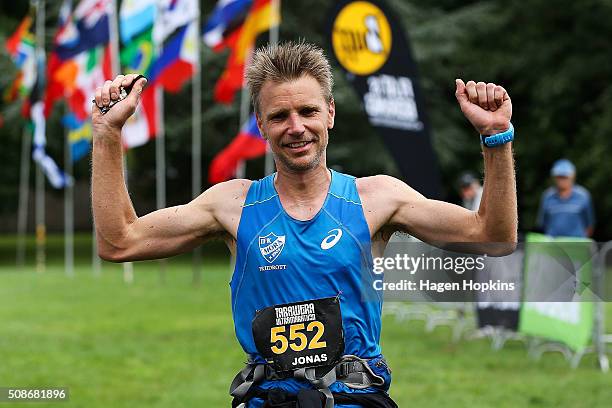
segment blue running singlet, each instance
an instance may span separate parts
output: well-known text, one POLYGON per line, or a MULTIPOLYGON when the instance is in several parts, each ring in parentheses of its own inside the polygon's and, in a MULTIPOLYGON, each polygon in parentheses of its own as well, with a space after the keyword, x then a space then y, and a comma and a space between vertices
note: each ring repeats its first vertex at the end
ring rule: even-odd
MULTIPOLYGON (((370 233, 366 222, 354 177, 331 170, 331 184, 322 208, 310 221, 296 220, 284 211, 274 185, 275 174, 253 182, 249 189, 243 208, 237 235, 237 255, 235 269, 230 283, 233 316, 237 338, 244 350, 254 362, 266 362, 256 349, 252 331, 252 321, 257 311, 275 305, 339 296, 345 344, 344 353, 366 358, 380 357, 380 345, 382 298, 372 287, 373 278, 370 233)), ((294 393, 303 388, 311 388, 309 383, 290 378, 282 381, 265 381, 258 386, 263 389, 278 388, 294 393)), ((340 381, 329 386, 332 392, 367 392, 350 389, 340 381)), ((248 407, 259 406, 254 400, 248 407)))

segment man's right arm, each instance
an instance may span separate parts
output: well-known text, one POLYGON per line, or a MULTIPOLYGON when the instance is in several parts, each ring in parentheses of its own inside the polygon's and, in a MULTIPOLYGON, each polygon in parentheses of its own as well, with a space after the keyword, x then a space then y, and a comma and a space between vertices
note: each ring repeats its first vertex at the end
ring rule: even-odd
MULTIPOLYGON (((187 204, 161 209, 141 217, 137 217, 130 202, 121 209, 116 199, 107 200, 100 194, 103 188, 93 188, 93 202, 99 253, 103 259, 118 262, 163 258, 186 252, 201 244, 208 239, 217 237, 235 239, 238 224, 231 221, 240 219, 239 209, 230 207, 229 196, 244 196, 248 185, 246 180, 233 180, 212 187, 187 204)), ((245 199, 238 199, 236 203, 242 203, 245 199)))
MULTIPOLYGON (((162 209, 141 217, 137 216, 129 196, 123 174, 123 149, 121 141, 121 128, 129 116, 134 112, 144 85, 143 80, 126 99, 117 104, 103 116, 96 106, 92 107, 93 141, 92 166, 92 205, 99 251, 99 255, 104 259, 116 262, 162 258, 178 254, 190 250, 208 238, 225 235, 235 238, 241 207, 250 183, 246 180, 234 180, 214 186, 189 203, 184 205, 162 209)), ((120 76, 112 82, 108 81, 96 94, 96 102, 99 106, 108 105, 111 95, 118 92, 118 88, 126 78, 131 81, 134 76, 120 76)))

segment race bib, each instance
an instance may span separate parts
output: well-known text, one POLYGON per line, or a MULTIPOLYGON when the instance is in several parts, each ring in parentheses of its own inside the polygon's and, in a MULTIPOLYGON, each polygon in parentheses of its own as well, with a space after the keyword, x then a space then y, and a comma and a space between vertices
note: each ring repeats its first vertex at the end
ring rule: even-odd
POLYGON ((271 306, 257 312, 252 324, 252 329, 256 347, 260 354, 278 371, 286 371, 304 368, 333 365, 339 361, 344 351, 344 344, 342 320, 339 297, 326 298, 287 304, 271 306))

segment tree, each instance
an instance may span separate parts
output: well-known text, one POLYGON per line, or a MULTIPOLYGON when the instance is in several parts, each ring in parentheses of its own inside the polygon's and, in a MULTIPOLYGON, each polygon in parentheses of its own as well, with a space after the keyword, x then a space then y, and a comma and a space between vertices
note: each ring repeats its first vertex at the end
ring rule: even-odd
MULTIPOLYGON (((464 170, 481 171, 482 161, 477 135, 461 114, 454 97, 454 79, 458 77, 499 83, 508 89, 513 101, 516 138, 515 146, 519 195, 520 229, 533 230, 540 195, 549 183, 549 168, 556 159, 566 156, 577 165, 579 182, 592 192, 599 221, 595 236, 601 240, 612 236, 612 226, 604 222, 612 216, 612 197, 608 187, 612 166, 611 154, 612 111, 607 107, 612 101, 612 74, 606 65, 609 53, 608 39, 612 37, 612 21, 601 16, 612 15, 612 4, 604 0, 587 0, 579 2, 532 0, 516 3, 498 0, 480 1, 439 0, 434 3, 424 0, 387 0, 391 8, 399 15, 410 38, 417 63, 432 124, 434 147, 438 155, 447 199, 456 200, 455 184, 458 174, 464 170)), ((334 67, 336 101, 338 118, 328 151, 328 164, 358 176, 379 173, 399 175, 379 137, 369 125, 359 101, 338 67, 334 67)), ((186 87, 180 95, 166 95, 166 115, 169 205, 185 202, 191 195, 189 184, 180 180, 190 180, 190 122, 184 119, 190 114, 190 88, 186 87)), ((231 140, 238 130, 239 101, 228 107, 212 103, 212 89, 225 64, 226 54, 216 54, 203 46, 203 118, 205 171, 213 156, 231 140)), ((311 0, 307 2, 282 1, 281 40, 305 38, 322 46, 330 52, 324 28, 330 3, 323 0, 311 0)), ((6 124, 0 131, 4 145, 0 155, 4 178, 0 194, 0 212, 15 212, 19 143, 22 124, 15 109, 0 103, 6 124)), ((153 144, 130 151, 129 156, 131 176, 139 181, 129 185, 141 213, 152 209, 154 200, 154 150, 153 144)), ((11 33, 25 12, 10 2, 2 6, 0 37, 11 33)), ((49 124, 49 151, 61 158, 63 132, 56 117, 49 124)), ((0 57, 0 87, 6 86, 13 72, 8 58, 0 57)), ((48 1, 48 45, 56 23, 58 5, 48 1)), ((248 163, 247 177, 256 178, 263 176, 263 159, 248 163)), ((84 160, 77 170, 76 178, 88 178, 88 163, 84 160)), ((201 1, 203 20, 215 4, 201 1)), ((261 35, 259 44, 268 40, 261 35)))

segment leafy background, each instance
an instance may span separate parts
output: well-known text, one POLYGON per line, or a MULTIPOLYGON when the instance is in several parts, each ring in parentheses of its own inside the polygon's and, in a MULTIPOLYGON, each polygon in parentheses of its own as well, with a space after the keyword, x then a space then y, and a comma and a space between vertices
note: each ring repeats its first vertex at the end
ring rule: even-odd
MULTIPOLYGON (((440 163, 446 200, 458 202, 455 181, 463 170, 482 171, 482 160, 476 135, 459 111, 454 98, 454 79, 458 77, 499 83, 508 89, 513 101, 513 122, 518 132, 515 146, 521 230, 532 230, 541 192, 549 185, 549 168, 556 159, 566 156, 577 164, 578 182, 591 191, 597 215, 596 239, 601 240, 612 238, 612 225, 606 222, 612 214, 612 197, 610 193, 612 112, 612 73, 607 62, 611 54, 612 22, 612 2, 603 0, 568 1, 527 0, 523 2, 439 0, 386 0, 400 18, 410 39, 418 66, 432 125, 433 141, 440 163)), ((359 101, 342 76, 340 69, 334 67, 338 118, 328 151, 328 165, 358 176, 380 173, 399 175, 378 135, 369 127, 359 101)), ((165 95, 168 176, 167 201, 170 206, 190 199, 191 149, 191 89, 188 85, 179 95, 165 95)), ((203 92, 204 176, 211 160, 233 137, 238 129, 239 101, 231 106, 215 105, 212 99, 212 89, 225 64, 226 54, 216 54, 203 46, 203 92)), ((20 142, 24 122, 16 105, 9 106, 0 102, 2 118, 0 160, 3 180, 0 186, 0 231, 13 232, 16 213, 20 142)), ((325 27, 329 0, 283 1, 280 39, 304 38, 328 48, 325 27)), ((130 188, 138 213, 154 209, 155 194, 154 143, 128 152, 130 178, 135 181, 130 188)), ((0 38, 2 42, 13 31, 28 8, 27 0, 0 3, 0 38)), ((56 109, 48 124, 48 151, 61 162, 64 132, 59 124, 61 109, 56 109)), ((7 86, 15 75, 15 69, 4 50, 0 56, 0 88, 7 86)), ((46 41, 50 48, 60 2, 47 2, 46 41)), ((84 198, 88 189, 89 163, 85 158, 74 169, 84 198)), ((264 174, 264 161, 260 159, 247 163, 247 177, 258 178, 264 174)), ((85 222, 76 224, 84 229, 89 219, 89 206, 85 201, 76 207, 85 222)), ((201 2, 202 20, 213 10, 214 1, 201 2)), ((62 192, 48 190, 49 201, 61 200, 62 192)))

